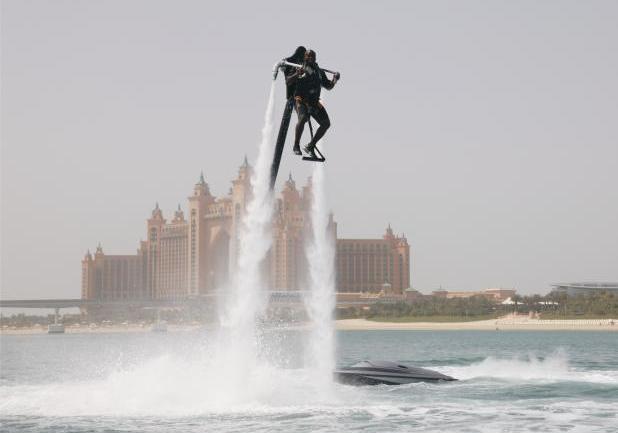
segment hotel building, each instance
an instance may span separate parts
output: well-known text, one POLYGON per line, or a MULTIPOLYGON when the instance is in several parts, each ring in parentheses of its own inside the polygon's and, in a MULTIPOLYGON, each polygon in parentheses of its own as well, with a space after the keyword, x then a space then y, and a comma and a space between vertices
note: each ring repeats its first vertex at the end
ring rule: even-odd
MULTIPOLYGON (((88 251, 82 261, 82 298, 92 300, 180 299, 199 296, 217 290, 225 290, 236 267, 242 221, 251 193, 250 177, 252 170, 245 157, 227 197, 213 197, 202 173, 189 198, 186 217, 180 205, 168 223, 157 203, 146 223, 146 240, 142 241, 135 255, 108 255, 98 246, 94 255, 88 251)), ((327 231, 336 245, 336 274, 337 290, 344 292, 379 292, 386 287, 393 293, 400 294, 410 286, 410 251, 405 236, 395 236, 389 225, 382 239, 337 239, 337 224, 330 214, 327 231)), ((264 280, 273 291, 302 290, 308 286, 308 262, 305 253, 305 245, 311 238, 310 214, 312 193, 310 181, 299 190, 290 174, 276 203, 272 224, 273 243, 263 264, 264 280)))
POLYGON ((404 290, 410 287, 410 253, 408 244, 405 236, 395 236, 389 224, 382 239, 337 239, 337 287, 339 292, 374 292, 386 287, 396 294, 402 294, 404 290))

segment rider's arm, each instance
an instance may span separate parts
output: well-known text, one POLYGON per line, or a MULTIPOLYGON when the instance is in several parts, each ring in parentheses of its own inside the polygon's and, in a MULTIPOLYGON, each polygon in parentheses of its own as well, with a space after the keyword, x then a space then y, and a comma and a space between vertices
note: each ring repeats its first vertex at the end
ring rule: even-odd
POLYGON ((321 85, 328 90, 331 90, 334 86, 336 82, 335 80, 329 80, 326 75, 325 72, 320 69, 320 73, 321 85))
POLYGON ((288 76, 286 76, 286 84, 289 85, 296 83, 302 73, 302 69, 299 68, 292 74, 288 76))

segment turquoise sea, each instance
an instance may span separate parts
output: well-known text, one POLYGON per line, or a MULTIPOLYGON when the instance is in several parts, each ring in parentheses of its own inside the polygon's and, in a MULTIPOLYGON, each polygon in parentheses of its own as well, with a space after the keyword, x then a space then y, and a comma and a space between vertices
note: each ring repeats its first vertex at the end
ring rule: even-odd
MULTIPOLYGON (((273 432, 358 431, 369 432, 414 431, 501 432, 618 432, 618 332, 437 331, 338 331, 336 364, 345 366, 363 359, 383 359, 432 368, 460 379, 456 382, 437 384, 422 383, 399 386, 350 387, 318 379, 303 368, 306 331, 268 331, 261 342, 263 366, 248 366, 236 375, 223 365, 214 366, 209 362, 213 338, 208 331, 153 333, 34 335, 7 335, 0 337, 0 432, 191 432, 228 431, 273 432)), ((229 362, 241 366, 237 359, 229 362)))

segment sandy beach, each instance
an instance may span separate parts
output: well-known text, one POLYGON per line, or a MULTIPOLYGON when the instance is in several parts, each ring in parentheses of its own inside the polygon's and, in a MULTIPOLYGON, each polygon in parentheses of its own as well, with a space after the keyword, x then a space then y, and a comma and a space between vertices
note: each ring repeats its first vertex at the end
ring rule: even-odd
POLYGON ((502 318, 489 320, 462 322, 380 322, 363 319, 348 319, 336 321, 337 330, 563 330, 586 331, 618 331, 618 320, 614 319, 561 320, 546 320, 522 318, 502 318))
MULTIPOLYGON (((540 330, 603 331, 618 331, 618 319, 553 320, 548 320, 506 317, 497 319, 465 322, 381 322, 364 319, 353 319, 335 320, 336 330, 355 331, 378 330, 485 330, 489 331, 502 330, 540 330)), ((66 334, 83 333, 95 334, 106 333, 135 333, 152 332, 152 326, 125 325, 114 325, 97 327, 79 326, 68 326, 64 329, 66 334)), ((39 326, 28 328, 5 328, 0 330, 1 335, 47 334, 47 326, 39 326)), ((200 329, 215 329, 217 325, 212 324, 208 325, 168 325, 167 332, 185 332, 200 329)), ((297 324, 291 327, 295 329, 307 329, 310 324, 297 324)))

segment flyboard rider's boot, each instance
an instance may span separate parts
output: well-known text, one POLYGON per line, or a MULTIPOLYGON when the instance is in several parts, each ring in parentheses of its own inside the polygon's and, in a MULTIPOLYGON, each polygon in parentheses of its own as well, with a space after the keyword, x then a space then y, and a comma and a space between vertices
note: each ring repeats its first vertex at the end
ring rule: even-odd
POLYGON ((304 151, 307 153, 310 158, 315 159, 317 158, 317 155, 315 153, 315 145, 310 142, 311 143, 307 144, 304 148, 304 151))

